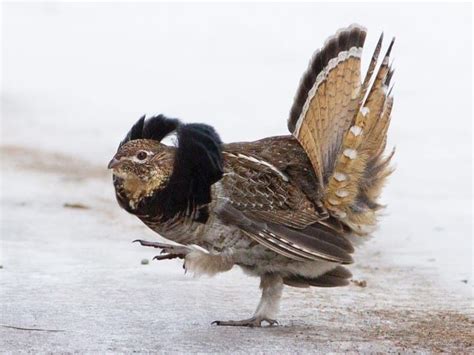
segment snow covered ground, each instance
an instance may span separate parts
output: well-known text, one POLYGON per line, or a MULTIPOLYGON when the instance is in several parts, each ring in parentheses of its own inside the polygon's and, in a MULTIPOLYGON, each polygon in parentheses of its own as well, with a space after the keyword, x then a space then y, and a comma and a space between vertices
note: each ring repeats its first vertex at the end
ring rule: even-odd
POLYGON ((472 6, 467 4, 210 4, 122 3, 118 4, 70 3, 24 4, 2 3, 1 182, 0 289, 0 349, 6 351, 152 352, 157 351, 195 352, 348 351, 473 351, 472 240, 472 6), (367 288, 354 285, 339 289, 285 289, 279 327, 268 329, 213 328, 211 320, 245 317, 251 314, 259 298, 258 281, 235 270, 212 279, 194 279, 183 274, 179 261, 140 263, 143 258, 151 259, 154 252, 129 243, 133 238, 156 237, 136 220, 117 207, 106 165, 121 138, 141 114, 162 113, 189 121, 205 122, 214 125, 225 141, 250 140, 286 132, 286 119, 298 81, 313 51, 339 28, 357 21, 370 29, 365 52, 365 66, 380 32, 397 37, 395 51, 395 105, 389 142, 397 147, 395 161, 397 168, 382 198, 389 205, 376 235, 355 254, 354 279, 367 281, 367 288))

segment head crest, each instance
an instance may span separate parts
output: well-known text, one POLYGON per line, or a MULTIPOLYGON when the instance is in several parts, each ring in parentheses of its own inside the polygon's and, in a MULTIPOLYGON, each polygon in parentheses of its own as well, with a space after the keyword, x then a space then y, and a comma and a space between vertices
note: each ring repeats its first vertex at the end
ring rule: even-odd
POLYGON ((140 139, 150 139, 160 141, 168 135, 177 129, 181 124, 179 120, 165 117, 165 116, 161 114, 157 116, 153 116, 148 118, 144 115, 135 123, 122 141, 119 145, 119 148, 129 141, 140 139))

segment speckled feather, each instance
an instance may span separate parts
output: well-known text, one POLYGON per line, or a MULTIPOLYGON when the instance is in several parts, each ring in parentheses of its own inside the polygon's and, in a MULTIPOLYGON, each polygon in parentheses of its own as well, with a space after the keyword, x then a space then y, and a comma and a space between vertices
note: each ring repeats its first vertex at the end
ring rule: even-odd
POLYGON ((139 120, 121 143, 115 159, 122 166, 113 173, 119 205, 138 217, 149 227, 166 238, 184 245, 198 244, 213 255, 222 254, 255 276, 278 275, 285 284, 298 287, 311 286, 344 286, 350 274, 338 265, 351 263, 354 249, 350 241, 354 234, 364 235, 363 227, 374 225, 380 191, 390 171, 388 158, 383 157, 393 100, 386 89, 393 74, 386 56, 370 88, 369 84, 381 46, 380 39, 363 84, 360 79, 360 59, 366 33, 362 27, 354 25, 329 38, 322 50, 316 52, 300 84, 288 123, 292 135, 266 138, 258 141, 223 144, 212 127, 200 124, 185 125, 177 120, 160 116, 139 120), (178 147, 165 147, 159 140, 174 131, 178 133, 178 147), (149 155, 144 161, 137 161, 140 151, 149 155))

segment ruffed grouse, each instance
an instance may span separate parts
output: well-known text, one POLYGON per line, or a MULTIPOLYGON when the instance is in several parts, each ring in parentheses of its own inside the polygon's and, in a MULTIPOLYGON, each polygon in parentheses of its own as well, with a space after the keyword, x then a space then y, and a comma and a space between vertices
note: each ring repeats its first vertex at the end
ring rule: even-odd
POLYGON ((202 124, 185 124, 161 115, 146 119, 142 117, 129 131, 109 165, 112 170, 117 199, 120 206, 165 238, 180 244, 167 244, 138 240, 143 245, 162 249, 162 253, 156 259, 184 258, 184 268, 194 273, 211 275, 229 270, 236 264, 247 273, 261 278, 262 297, 253 318, 240 321, 215 321, 219 325, 261 326, 264 320, 272 326, 284 285, 295 287, 330 287, 347 285, 351 274, 343 265, 352 263, 353 244, 371 232, 376 223, 378 210, 382 207, 377 201, 386 178, 391 172, 389 165, 392 154, 383 156, 393 102, 389 87, 393 72, 388 63, 393 40, 377 71, 375 69, 382 44, 380 37, 363 82, 361 82, 361 55, 367 31, 358 25, 352 25, 328 39, 323 48, 315 53, 300 83, 288 121, 290 135, 271 137, 253 142, 223 144, 212 127, 202 124), (177 137, 177 146, 168 146, 159 142, 173 132, 177 137))

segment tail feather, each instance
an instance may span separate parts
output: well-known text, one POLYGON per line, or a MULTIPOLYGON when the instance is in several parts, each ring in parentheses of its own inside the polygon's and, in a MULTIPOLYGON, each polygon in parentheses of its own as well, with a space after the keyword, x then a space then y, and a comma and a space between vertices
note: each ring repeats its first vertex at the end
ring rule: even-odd
MULTIPOLYGON (((308 98, 292 132, 304 147, 312 163, 319 181, 323 203, 331 215, 339 219, 358 234, 366 234, 369 228, 376 224, 376 212, 380 207, 377 201, 386 178, 391 172, 389 165, 393 153, 387 158, 383 157, 394 99, 389 88, 394 72, 389 63, 390 54, 394 44, 392 40, 377 71, 375 71, 382 45, 383 33, 380 37, 369 65, 364 81, 360 84, 360 55, 352 58, 336 53, 337 62, 332 68, 322 70, 330 73, 314 85, 308 94, 308 98)), ((352 34, 351 27, 325 45, 321 53, 334 53, 348 41, 352 34)), ((327 57, 323 56, 324 61, 331 62, 327 57)))
MULTIPOLYGON (((388 165, 393 153, 385 160, 382 156, 386 146, 387 132, 390 122, 391 113, 393 105, 393 99, 388 93, 388 88, 394 72, 389 65, 389 57, 395 40, 392 40, 376 75, 368 94, 356 116, 354 124, 346 135, 336 170, 348 177, 342 184, 334 175, 326 191, 326 207, 341 217, 343 221, 359 234, 365 234, 370 231, 376 222, 376 212, 380 207, 377 201, 386 178, 392 171, 388 165), (346 191, 344 199, 340 199, 341 191, 346 191), (351 157, 344 152, 352 152, 351 157), (360 133, 356 138, 354 132, 360 133)), ((370 81, 366 77, 365 82, 370 81)))
POLYGON ((304 288, 312 286, 315 287, 336 287, 345 286, 349 284, 349 280, 352 276, 349 270, 341 266, 337 266, 337 267, 319 276, 314 278, 310 278, 302 276, 296 275, 290 277, 284 278, 284 283, 289 286, 296 287, 304 288))
POLYGON ((360 100, 359 102, 359 106, 362 105, 368 91, 371 79, 375 70, 381 50, 384 36, 383 33, 380 36, 373 54, 363 83, 361 87, 361 91, 359 95, 360 100))
POLYGON ((327 41, 323 48, 314 54, 307 70, 302 79, 290 113, 288 124, 289 129, 302 145, 308 154, 321 187, 325 185, 334 168, 334 161, 342 141, 345 130, 349 127, 353 115, 357 108, 357 100, 360 88, 360 60, 362 48, 365 41, 366 31, 362 26, 353 25, 345 29, 341 30, 327 41))

